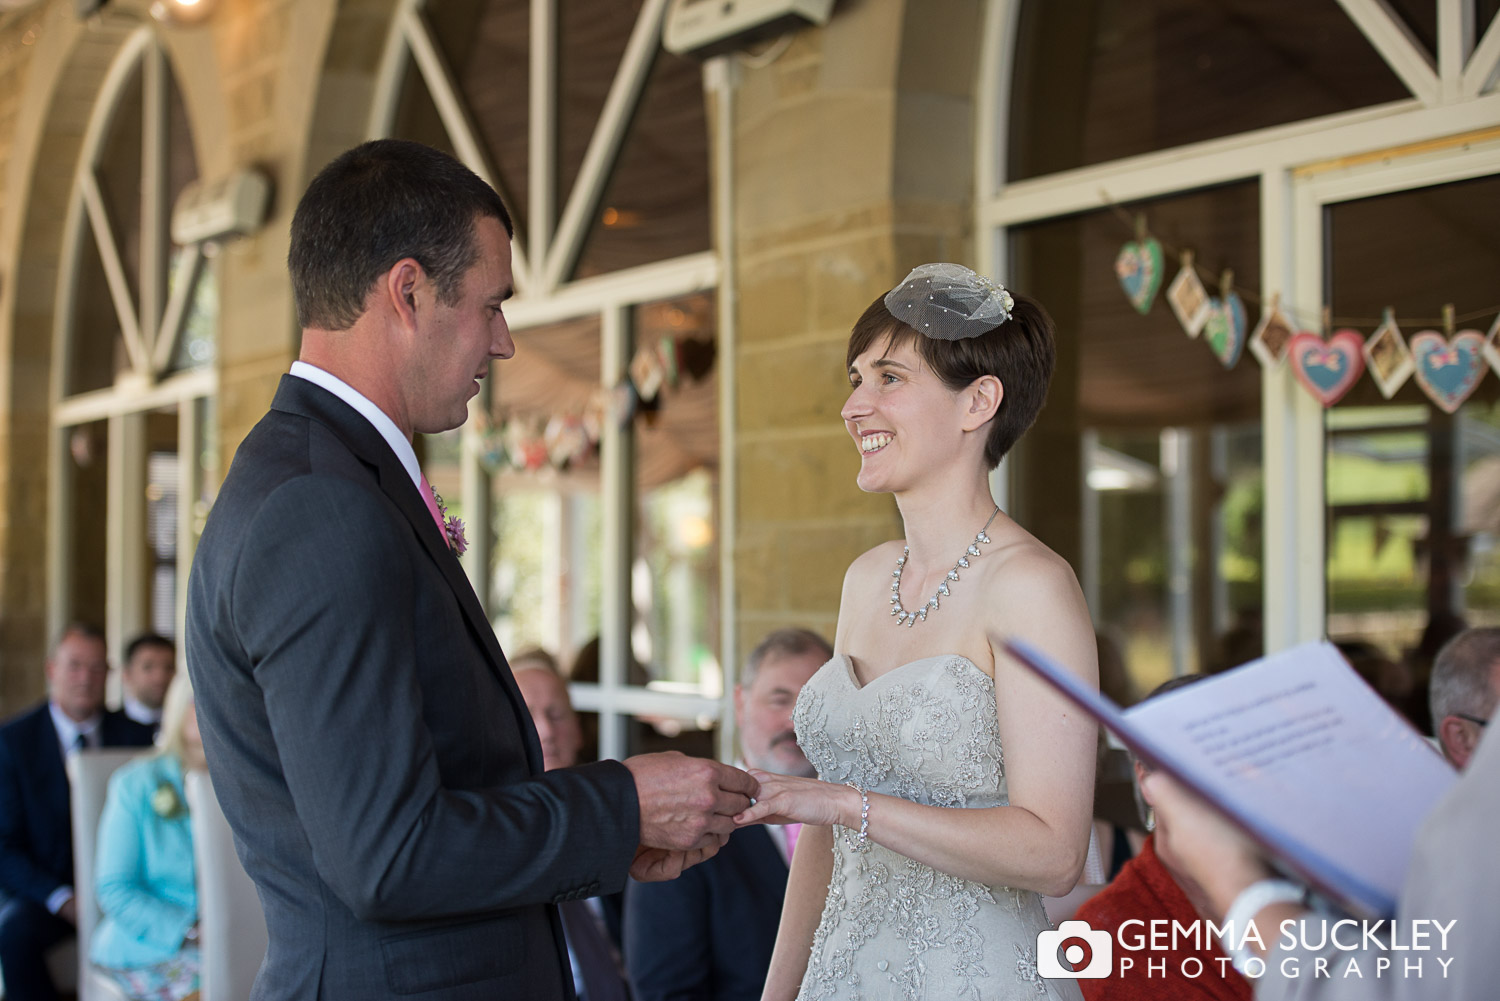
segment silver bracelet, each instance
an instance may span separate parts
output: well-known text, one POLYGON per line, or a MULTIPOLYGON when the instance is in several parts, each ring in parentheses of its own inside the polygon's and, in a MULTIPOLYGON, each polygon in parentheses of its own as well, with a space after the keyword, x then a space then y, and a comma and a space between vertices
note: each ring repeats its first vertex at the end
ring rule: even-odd
POLYGON ((867 792, 851 782, 845 784, 860 794, 862 804, 860 822, 860 827, 857 837, 852 837, 846 828, 844 836, 845 845, 850 851, 858 853, 868 852, 870 847, 868 836, 869 797, 867 792))

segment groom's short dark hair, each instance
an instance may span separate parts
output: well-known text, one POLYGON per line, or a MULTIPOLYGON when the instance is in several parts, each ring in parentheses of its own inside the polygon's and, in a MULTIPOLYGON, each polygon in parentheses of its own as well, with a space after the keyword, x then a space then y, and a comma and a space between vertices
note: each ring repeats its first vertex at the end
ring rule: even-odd
POLYGON ((371 286, 398 261, 408 257, 417 260, 434 284, 440 301, 449 306, 458 301, 463 277, 476 260, 475 224, 482 215, 497 218, 513 237, 512 220, 494 190, 458 160, 434 148, 406 140, 385 139, 368 142, 341 154, 312 180, 293 217, 288 261, 300 327, 343 331, 362 315, 371 286))

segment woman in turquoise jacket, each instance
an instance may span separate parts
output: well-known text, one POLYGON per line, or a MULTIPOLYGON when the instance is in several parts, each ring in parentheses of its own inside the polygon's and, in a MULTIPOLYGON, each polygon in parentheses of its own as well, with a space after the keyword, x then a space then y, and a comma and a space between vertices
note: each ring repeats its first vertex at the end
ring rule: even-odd
POLYGON ((183 778, 186 769, 205 767, 187 672, 178 673, 166 698, 159 741, 160 750, 121 767, 111 778, 100 824, 96 869, 96 895, 103 917, 93 934, 89 958, 111 975, 133 1001, 181 1001, 199 990, 199 956, 196 942, 198 913, 193 849, 183 778))

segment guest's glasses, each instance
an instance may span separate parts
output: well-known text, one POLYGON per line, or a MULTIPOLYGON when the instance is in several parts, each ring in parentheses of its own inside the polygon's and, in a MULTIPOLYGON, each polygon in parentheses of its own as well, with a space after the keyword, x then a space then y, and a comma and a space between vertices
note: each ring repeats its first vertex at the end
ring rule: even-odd
POLYGON ((1476 724, 1482 728, 1487 726, 1488 719, 1478 717, 1464 713, 1458 712, 1450 714, 1476 724))

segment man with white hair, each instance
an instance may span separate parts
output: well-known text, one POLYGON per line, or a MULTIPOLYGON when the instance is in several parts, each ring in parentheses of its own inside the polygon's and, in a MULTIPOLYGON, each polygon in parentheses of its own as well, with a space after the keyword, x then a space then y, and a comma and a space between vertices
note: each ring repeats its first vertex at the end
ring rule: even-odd
POLYGON ((1434 730, 1445 756, 1459 771, 1466 768, 1484 734, 1488 721, 1500 699, 1500 627, 1481 627, 1467 629, 1450 640, 1440 651, 1435 661, 1430 682, 1429 697, 1434 730))

